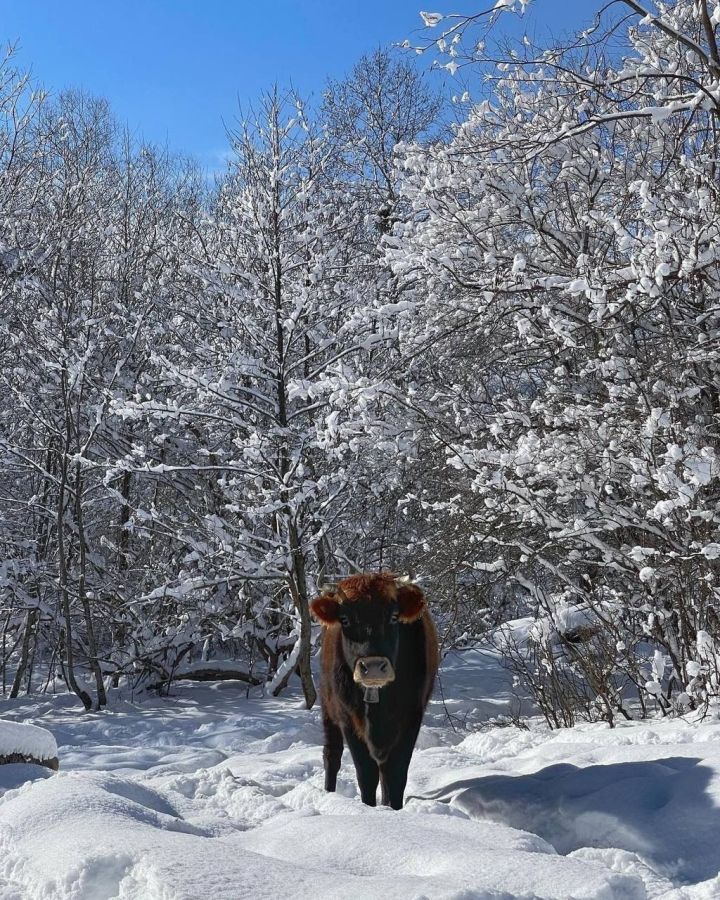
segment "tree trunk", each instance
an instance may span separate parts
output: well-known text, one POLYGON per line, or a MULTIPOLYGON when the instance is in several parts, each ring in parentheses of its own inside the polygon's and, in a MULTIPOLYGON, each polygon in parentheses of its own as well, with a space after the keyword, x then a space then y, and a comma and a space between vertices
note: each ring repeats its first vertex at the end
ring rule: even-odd
MULTIPOLYGON (((64 532, 65 525, 64 520, 65 499, 67 480, 67 454, 69 443, 68 438, 62 452, 59 469, 59 482, 56 518, 59 584, 65 632, 65 675, 68 686, 82 702, 86 711, 92 709, 93 703, 89 694, 77 681, 74 670, 73 637, 64 532)), ((63 372, 62 379, 63 392, 67 392, 66 373, 63 372)), ((68 413, 66 408, 66 423, 68 413)))
POLYGON ((20 659, 11 690, 9 695, 10 699, 16 699, 19 695, 22 684, 23 678, 27 670, 29 658, 30 641, 37 619, 37 610, 33 609, 28 611, 25 624, 20 659))
MULTIPOLYGON (((280 178, 274 181, 272 213, 273 255, 272 269, 274 300, 275 334, 277 359, 276 364, 277 419, 283 433, 278 454, 278 469, 283 482, 290 468, 287 442, 288 420, 288 401, 285 379, 285 350, 284 341, 282 241, 280 178)), ((308 601, 304 554, 300 545, 297 528, 289 502, 288 492, 283 489, 280 493, 287 527, 289 547, 292 563, 288 578, 289 586, 301 623, 299 642, 298 670, 301 680, 307 709, 313 706, 317 698, 310 665, 311 635, 311 620, 308 601)), ((276 97, 272 106, 271 136, 274 163, 279 166, 281 158, 279 111, 276 97)))
POLYGON ((107 705, 107 698, 101 669, 98 657, 98 648, 90 604, 86 591, 86 544, 84 528, 84 518, 82 504, 82 480, 80 464, 77 461, 75 476, 75 499, 76 521, 78 531, 79 551, 79 565, 78 594, 83 610, 86 625, 88 649, 88 662, 96 683, 97 697, 97 708, 101 709, 107 705))
POLYGON ((299 650, 297 666, 303 689, 306 706, 310 710, 316 701, 317 695, 313 680, 311 668, 311 644, 312 622, 309 607, 304 556, 300 548, 298 538, 296 524, 290 520, 288 523, 294 570, 289 579, 292 595, 300 620, 299 650))

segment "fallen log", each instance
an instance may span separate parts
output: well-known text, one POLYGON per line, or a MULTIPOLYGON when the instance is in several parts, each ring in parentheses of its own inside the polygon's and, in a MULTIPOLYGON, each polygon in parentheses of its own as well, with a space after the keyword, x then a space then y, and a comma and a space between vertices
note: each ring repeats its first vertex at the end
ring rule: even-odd
POLYGON ((54 771, 58 771, 59 767, 59 761, 57 756, 45 759, 37 758, 27 754, 17 753, 9 753, 11 754, 0 755, 0 765, 19 763, 27 763, 34 764, 46 767, 54 771))
POLYGON ((151 690, 161 690, 173 682, 180 680, 215 681, 236 680, 254 686, 259 686, 265 683, 265 678, 252 674, 245 668, 241 668, 221 660, 204 663, 198 662, 183 666, 172 673, 167 672, 165 677, 153 683, 146 689, 151 690))
POLYGON ((245 670, 208 667, 181 671, 172 675, 172 680, 196 680, 200 681, 223 680, 239 680, 254 686, 258 686, 264 683, 265 680, 251 674, 245 670))

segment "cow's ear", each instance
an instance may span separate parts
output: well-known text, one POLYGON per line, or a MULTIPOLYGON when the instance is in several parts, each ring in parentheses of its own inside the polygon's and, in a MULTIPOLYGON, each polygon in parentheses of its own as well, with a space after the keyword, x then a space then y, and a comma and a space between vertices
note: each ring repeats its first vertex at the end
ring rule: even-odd
POLYGON ((339 604, 335 595, 331 592, 325 592, 315 599, 310 604, 310 610, 318 621, 324 625, 332 625, 338 623, 339 604))
POLYGON ((425 597, 423 592, 417 585, 409 584, 403 584, 398 586, 397 593, 397 600, 399 607, 399 620, 404 623, 410 623, 420 618, 425 610, 425 597))

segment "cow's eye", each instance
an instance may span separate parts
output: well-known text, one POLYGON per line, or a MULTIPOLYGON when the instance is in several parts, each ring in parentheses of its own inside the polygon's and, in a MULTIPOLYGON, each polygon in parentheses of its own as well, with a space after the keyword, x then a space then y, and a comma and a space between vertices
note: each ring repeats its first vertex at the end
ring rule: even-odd
POLYGON ((399 614, 397 611, 393 611, 390 616, 390 624, 394 624, 398 623, 399 619, 399 614))
POLYGON ((348 627, 350 623, 350 622, 349 618, 345 615, 341 615, 338 617, 340 623, 342 627, 348 627))

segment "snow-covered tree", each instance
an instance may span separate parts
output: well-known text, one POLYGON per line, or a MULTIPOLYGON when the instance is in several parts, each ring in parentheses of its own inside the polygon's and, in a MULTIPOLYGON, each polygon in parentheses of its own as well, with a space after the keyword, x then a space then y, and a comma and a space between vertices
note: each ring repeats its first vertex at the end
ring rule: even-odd
MULTIPOLYGON (((392 266, 414 300, 403 317, 400 341, 410 360, 422 356, 424 388, 412 399, 457 476, 457 497, 442 503, 454 539, 462 519, 466 564, 509 580, 562 632, 563 609, 590 610, 594 626, 617 637, 615 669, 656 696, 670 688, 697 690, 699 671, 716 680, 707 648, 718 633, 715 561, 718 546, 717 369, 712 345, 716 329, 718 275, 715 249, 718 227, 715 28, 704 3, 681 2, 649 11, 627 4, 643 18, 627 27, 628 48, 616 59, 593 28, 569 51, 535 49, 527 41, 497 65, 491 98, 476 105, 449 145, 408 150, 402 195, 414 208, 414 220, 398 227, 389 242, 392 266), (636 648, 650 642, 671 660, 665 676, 637 662, 636 648)), ((426 488, 417 499, 429 506, 438 498, 426 488)))
POLYGON ((24 160, 28 202, 22 208, 23 242, 3 276, 6 351, 1 362, 6 401, 2 439, 6 477, 12 486, 4 498, 18 554, 12 555, 15 586, 20 566, 22 595, 8 595, 10 616, 25 606, 27 614, 13 692, 27 676, 31 642, 59 670, 86 707, 105 705, 104 671, 111 671, 113 626, 131 597, 126 505, 118 502, 131 486, 106 483, 106 462, 133 442, 132 431, 110 426, 114 402, 132 392, 147 360, 153 317, 152 290, 161 268, 159 221, 166 216, 171 196, 166 168, 149 150, 135 151, 121 141, 105 103, 71 92, 52 104, 44 103, 33 121, 32 156, 24 160), (93 676, 92 687, 76 672, 77 664, 93 676))
MULTIPOLYGON (((307 604, 328 570, 335 571, 332 534, 348 501, 345 495, 352 477, 343 462, 331 401, 353 377, 353 360, 373 338, 360 331, 352 312, 363 302, 363 292, 355 277, 362 261, 356 258, 357 235, 364 222, 352 197, 345 196, 333 177, 331 143, 309 120, 299 99, 274 92, 265 98, 260 113, 233 133, 233 156, 206 221, 198 231, 196 255, 185 267, 187 298, 178 312, 177 328, 185 332, 176 345, 154 355, 153 364, 164 372, 166 392, 125 406, 121 415, 153 421, 159 433, 153 439, 167 450, 161 463, 145 465, 146 473, 188 478, 204 495, 202 504, 190 503, 172 526, 187 548, 171 589, 222 603, 229 592, 243 598, 233 633, 247 633, 277 665, 278 641, 292 633, 292 649, 273 686, 298 667, 309 706, 316 698, 310 671, 311 625, 307 604), (182 421, 184 448, 167 432, 166 421, 182 421)), ((167 523, 164 508, 148 511, 151 519, 167 523)), ((128 456, 119 467, 137 468, 128 456)))

